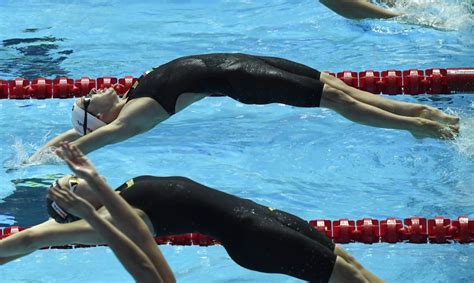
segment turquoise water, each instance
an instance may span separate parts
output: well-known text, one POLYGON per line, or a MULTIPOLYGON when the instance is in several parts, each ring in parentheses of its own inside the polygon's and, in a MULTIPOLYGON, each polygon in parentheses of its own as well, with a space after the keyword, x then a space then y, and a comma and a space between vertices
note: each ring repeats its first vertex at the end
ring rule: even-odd
MULTIPOLYGON (((399 100, 424 103, 458 114, 462 117, 461 134, 457 141, 416 140, 404 132, 371 128, 351 123, 331 111, 322 109, 301 109, 279 105, 246 106, 225 98, 209 98, 196 103, 146 134, 92 153, 90 157, 112 185, 117 186, 128 178, 143 174, 162 175, 183 175, 210 186, 296 214, 306 219, 375 218, 442 215, 451 219, 464 214, 474 219, 474 117, 474 93, 449 96, 392 97, 399 100)), ((338 71, 342 70, 391 69, 473 66, 472 15, 460 1, 442 1, 436 12, 439 17, 449 19, 442 28, 427 21, 423 27, 406 23, 416 21, 372 21, 354 22, 340 18, 314 1, 150 1, 134 4, 122 1, 32 1, 0 1, 0 78, 9 79, 19 76, 28 78, 61 76, 80 77, 139 75, 146 69, 183 55, 213 52, 241 52, 286 57, 323 70, 338 71)), ((0 172, 0 225, 33 225, 46 217, 42 208, 46 184, 58 174, 68 173, 66 166, 52 162, 45 165, 9 170, 47 140, 70 127, 69 114, 72 100, 0 100, 0 161, 4 168, 0 172)), ((474 245, 350 244, 344 246, 367 267, 389 282, 474 282, 474 245)), ((0 268, 1 279, 10 282, 76 282, 132 282, 107 247, 93 249, 41 251, 0 268)), ((222 247, 177 247, 165 246, 163 250, 180 282, 296 282, 293 278, 247 271, 232 262, 222 247)))

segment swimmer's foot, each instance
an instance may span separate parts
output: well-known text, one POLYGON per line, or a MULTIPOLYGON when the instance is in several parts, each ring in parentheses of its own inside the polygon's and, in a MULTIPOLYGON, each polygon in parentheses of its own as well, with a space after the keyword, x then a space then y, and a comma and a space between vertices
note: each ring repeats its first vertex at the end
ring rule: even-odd
POLYGON ((459 133, 459 125, 444 125, 440 123, 425 119, 421 118, 418 121, 418 125, 417 129, 410 131, 413 136, 418 139, 426 138, 449 139, 453 139, 457 137, 459 133))
POLYGON ((422 110, 419 116, 421 118, 422 118, 434 121, 448 125, 459 125, 459 117, 451 115, 449 115, 437 109, 430 107, 429 108, 422 110))

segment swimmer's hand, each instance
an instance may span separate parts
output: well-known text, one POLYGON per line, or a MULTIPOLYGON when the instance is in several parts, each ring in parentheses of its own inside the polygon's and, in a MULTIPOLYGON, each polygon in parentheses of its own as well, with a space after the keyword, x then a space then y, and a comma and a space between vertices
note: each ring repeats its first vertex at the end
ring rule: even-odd
POLYGON ((56 150, 56 154, 62 159, 66 162, 70 169, 75 173, 77 177, 89 180, 95 179, 99 177, 99 175, 97 171, 93 165, 85 156, 79 149, 79 148, 74 145, 72 145, 67 142, 61 142, 60 147, 56 150))
POLYGON ((30 165, 51 164, 56 164, 60 161, 55 153, 57 148, 55 147, 49 147, 45 149, 37 152, 25 160, 23 160, 21 164, 26 166, 30 165))
POLYGON ((63 208, 69 213, 83 219, 87 219, 94 215, 95 211, 94 207, 84 199, 76 195, 68 190, 64 190, 57 187, 52 187, 48 192, 48 197, 57 203, 61 207, 63 208))
POLYGON ((10 159, 5 161, 3 164, 3 168, 5 168, 7 173, 17 170, 23 169, 28 167, 41 165, 48 164, 57 164, 61 163, 61 159, 59 159, 52 149, 42 152, 39 154, 35 154, 29 158, 27 154, 20 152, 16 152, 14 156, 10 159))

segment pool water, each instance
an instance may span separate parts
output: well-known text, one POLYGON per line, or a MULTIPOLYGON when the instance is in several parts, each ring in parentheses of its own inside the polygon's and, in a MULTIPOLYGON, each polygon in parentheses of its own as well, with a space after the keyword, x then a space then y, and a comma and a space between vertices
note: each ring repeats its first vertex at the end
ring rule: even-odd
MULTIPOLYGON (((149 132, 119 144, 109 146, 88 155, 114 187, 129 178, 146 174, 162 176, 181 175, 218 189, 293 213, 305 219, 376 218, 420 216, 430 218, 441 215, 451 219, 463 215, 474 218, 474 93, 443 96, 394 96, 393 99, 428 104, 458 115, 462 118, 460 137, 456 141, 416 140, 407 132, 371 128, 353 123, 328 110, 295 108, 281 105, 247 106, 226 98, 207 98, 191 106, 149 132)), ((90 1, 0 1, 0 79, 67 76, 75 78, 82 77, 138 75, 149 68, 183 55, 216 52, 240 52, 285 57, 322 70, 339 71, 348 69, 353 71, 419 68, 474 66, 471 6, 464 1, 440 1, 436 13, 447 19, 442 27, 426 21, 423 26, 413 25, 414 19, 399 21, 350 21, 337 16, 314 1, 144 1, 138 2, 90 1), (454 19, 467 19, 460 24, 454 19)), ((52 137, 70 128, 69 115, 72 99, 55 100, 0 100, 0 182, 0 226, 37 224, 45 219, 44 194, 49 182, 59 175, 69 173, 65 165, 53 161, 37 166, 17 168, 23 158, 52 137)), ((350 244, 343 246, 371 270, 389 282, 474 282, 474 245, 350 244)), ((10 282, 86 282, 133 282, 107 247, 89 249, 40 251, 0 268, 1 279, 10 282)), ((182 247, 166 246, 161 248, 180 282, 298 282, 291 277, 253 272, 234 264, 221 247, 182 247)))

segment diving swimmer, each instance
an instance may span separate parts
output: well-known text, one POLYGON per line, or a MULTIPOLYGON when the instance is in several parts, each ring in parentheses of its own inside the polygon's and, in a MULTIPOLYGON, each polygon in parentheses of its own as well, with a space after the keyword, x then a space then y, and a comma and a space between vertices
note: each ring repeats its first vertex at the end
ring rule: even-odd
MULTIPOLYGON (((129 180, 116 189, 116 193, 131 206, 147 225, 151 234, 160 236, 196 232, 214 237, 220 242, 234 261, 243 267, 260 272, 284 274, 312 282, 382 282, 378 277, 368 271, 350 255, 338 245, 334 245, 326 236, 320 233, 305 221, 293 215, 276 209, 263 206, 251 201, 210 188, 184 177, 166 177, 140 176, 129 180)), ((101 244, 105 242, 102 235, 78 215, 73 215, 72 204, 79 198, 92 204, 101 218, 106 219, 122 230, 129 222, 123 222, 115 216, 119 213, 121 208, 113 205, 111 196, 105 197, 107 192, 110 194, 114 192, 99 175, 95 168, 75 146, 63 143, 58 151, 60 156, 67 162, 77 177, 65 176, 49 189, 48 210, 53 219, 14 234, 0 241, 0 262, 5 263, 30 253, 44 246, 74 244, 101 244), (71 199, 68 207, 56 196, 62 193, 64 199, 71 199)), ((133 224, 128 230, 134 230, 133 224)))
POLYGON ((343 116, 355 122, 375 127, 407 130, 418 138, 428 137, 448 139, 456 137, 459 127, 459 119, 429 106, 392 100, 360 90, 347 85, 339 79, 301 64, 281 58, 238 54, 221 53, 181 57, 155 68, 141 77, 129 91, 121 99, 112 88, 98 91, 94 90, 86 97, 78 98, 74 103, 72 114, 72 122, 73 128, 52 139, 31 157, 29 161, 36 161, 48 148, 55 147, 62 141, 70 141, 86 154, 104 146, 122 141, 151 129, 191 104, 208 96, 227 96, 245 104, 262 104, 279 103, 299 107, 324 107, 334 110, 343 116))
POLYGON ((99 176, 93 165, 75 148, 70 147, 67 143, 62 143, 62 150, 57 153, 64 160, 76 175, 88 181, 90 191, 97 199, 94 205, 98 202, 104 205, 114 220, 116 227, 99 215, 92 204, 80 197, 76 196, 73 192, 78 184, 78 178, 69 178, 66 190, 56 181, 48 192, 48 208, 57 213, 74 213, 75 217, 79 217, 85 220, 104 240, 116 255, 122 264, 137 282, 176 282, 172 271, 155 242, 147 226, 130 205, 122 198, 112 191, 103 178, 99 176))

